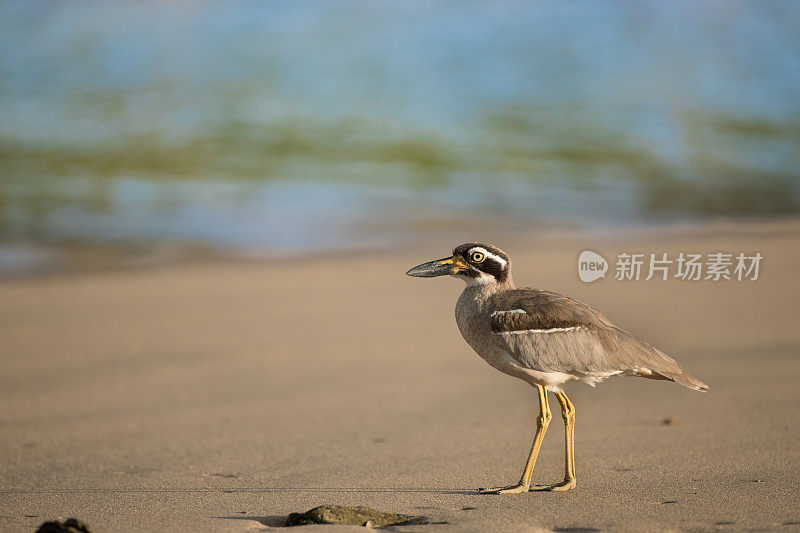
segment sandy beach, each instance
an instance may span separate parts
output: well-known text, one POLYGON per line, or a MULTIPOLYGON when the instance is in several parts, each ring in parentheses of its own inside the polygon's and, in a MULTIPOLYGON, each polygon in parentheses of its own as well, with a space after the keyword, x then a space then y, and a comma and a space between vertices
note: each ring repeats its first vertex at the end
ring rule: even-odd
MULTIPOLYGON (((429 517, 438 523, 397 529, 412 531, 800 530, 800 326, 800 222, 790 221, 765 224, 729 224, 620 233, 490 236, 457 234, 414 248, 265 261, 193 261, 145 268, 74 272, 0 281, 0 530, 32 531, 45 520, 77 516, 98 531, 251 531, 279 525, 287 514, 323 504, 366 505, 382 510, 429 517), (679 360, 685 369, 712 387, 703 395, 672 383, 616 377, 594 389, 579 383, 567 389, 576 406, 577 489, 573 492, 496 496, 476 494, 475 488, 516 482, 530 446, 537 407, 534 389, 491 368, 469 349, 455 326, 452 310, 463 283, 452 279, 419 280, 403 275, 410 266, 447 255, 454 244, 487 237, 512 255, 516 285, 553 289, 593 305, 611 319, 679 360), (760 252, 764 257, 759 281, 579 281, 575 259, 586 248, 613 259, 619 252, 760 252)), ((534 473, 534 484, 560 481, 563 467, 563 425, 556 411, 534 473)), ((364 531, 350 526, 308 526, 320 531, 364 531)))

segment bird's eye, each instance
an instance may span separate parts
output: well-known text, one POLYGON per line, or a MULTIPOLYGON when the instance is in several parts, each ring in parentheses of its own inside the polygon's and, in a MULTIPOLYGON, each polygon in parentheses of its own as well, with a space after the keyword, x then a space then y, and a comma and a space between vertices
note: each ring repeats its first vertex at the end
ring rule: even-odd
POLYGON ((483 253, 479 251, 474 251, 470 256, 471 261, 478 263, 484 261, 485 257, 483 253))

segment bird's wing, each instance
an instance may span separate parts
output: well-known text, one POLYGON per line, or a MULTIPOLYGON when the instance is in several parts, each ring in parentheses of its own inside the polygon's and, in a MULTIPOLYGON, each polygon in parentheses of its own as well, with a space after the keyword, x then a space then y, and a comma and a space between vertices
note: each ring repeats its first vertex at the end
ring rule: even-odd
POLYGON ((585 304, 553 292, 534 289, 519 289, 499 294, 492 302, 491 329, 511 356, 525 367, 546 372, 561 372, 585 375, 604 375, 621 372, 645 376, 672 379, 683 372, 677 362, 633 335, 616 327, 602 315, 585 304))

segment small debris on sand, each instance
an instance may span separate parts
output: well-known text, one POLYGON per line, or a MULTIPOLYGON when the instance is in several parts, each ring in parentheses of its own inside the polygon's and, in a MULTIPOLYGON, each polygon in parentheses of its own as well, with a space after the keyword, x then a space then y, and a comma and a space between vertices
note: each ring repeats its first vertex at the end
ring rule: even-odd
POLYGON ((51 521, 43 523, 37 530, 36 533, 93 533, 91 528, 80 520, 74 518, 70 518, 62 522, 56 521, 51 521))
POLYGON ((662 425, 669 426, 677 425, 679 424, 679 420, 677 418, 671 417, 665 417, 661 422, 662 425))
POLYGON ((314 524, 332 524, 355 525, 373 527, 379 527, 415 523, 423 517, 391 513, 380 511, 364 506, 349 507, 334 505, 323 505, 302 513, 291 513, 288 517, 286 526, 296 526, 314 524))

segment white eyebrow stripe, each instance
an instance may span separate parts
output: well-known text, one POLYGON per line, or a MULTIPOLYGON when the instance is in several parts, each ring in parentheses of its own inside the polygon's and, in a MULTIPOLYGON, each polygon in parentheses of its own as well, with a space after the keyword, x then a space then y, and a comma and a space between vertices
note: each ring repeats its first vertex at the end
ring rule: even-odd
POLYGON ((489 251, 482 247, 474 247, 469 250, 470 255, 473 251, 478 251, 483 253, 486 258, 491 258, 496 261, 502 264, 502 268, 505 268, 507 265, 507 261, 501 257, 489 251))
POLYGON ((498 335, 509 334, 520 334, 531 333, 544 334, 557 333, 571 331, 575 330, 579 330, 582 328, 579 326, 575 326, 571 327, 563 328, 539 329, 533 329, 513 331, 502 331, 494 333, 498 335))
POLYGON ((512 310, 502 310, 494 311, 491 315, 491 317, 493 317, 506 314, 528 314, 522 309, 514 309, 512 310))

